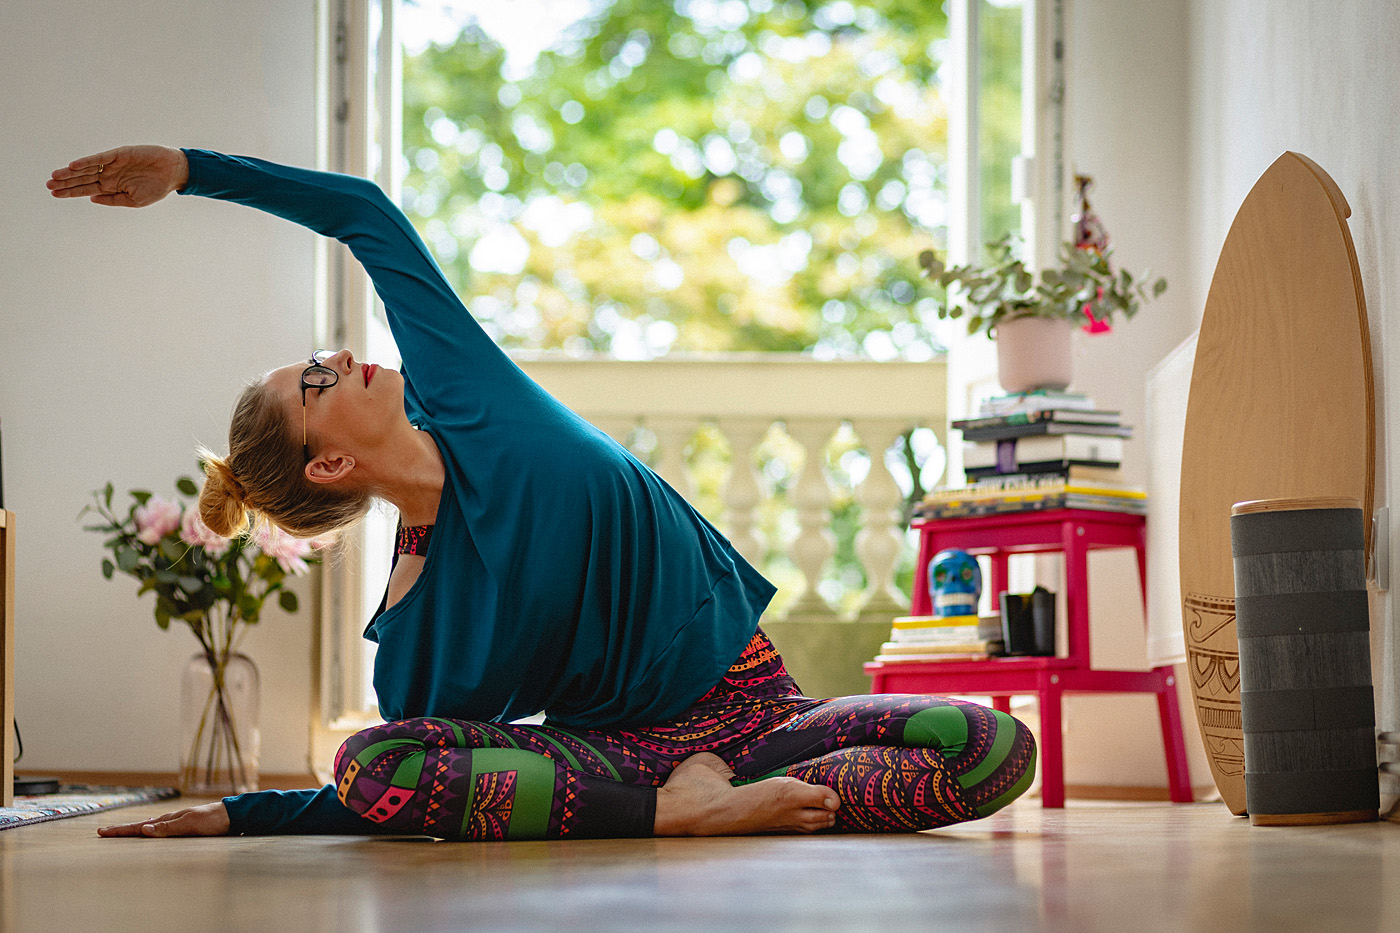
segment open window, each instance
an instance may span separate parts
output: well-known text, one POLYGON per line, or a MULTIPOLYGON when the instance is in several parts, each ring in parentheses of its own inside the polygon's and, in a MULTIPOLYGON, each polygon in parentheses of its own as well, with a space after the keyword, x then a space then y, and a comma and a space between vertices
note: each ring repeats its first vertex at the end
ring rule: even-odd
MULTIPOLYGON (((947 346, 959 346, 949 398, 966 397, 991 371, 990 356, 938 321, 918 295, 916 252, 933 245, 959 261, 974 257, 978 244, 1010 231, 1022 234, 1031 258, 1053 256, 1059 222, 1057 0, 950 0, 942 7, 919 0, 512 0, 324 0, 323 161, 328 168, 374 178, 402 205, 473 312, 503 346, 639 359, 677 352, 789 350, 826 358, 921 359, 947 346)), ((374 719, 370 645, 359 636, 387 580, 394 515, 377 510, 323 576, 318 761, 337 733, 374 719)), ((328 244, 320 339, 388 363, 397 358, 382 310, 348 252, 328 244)))

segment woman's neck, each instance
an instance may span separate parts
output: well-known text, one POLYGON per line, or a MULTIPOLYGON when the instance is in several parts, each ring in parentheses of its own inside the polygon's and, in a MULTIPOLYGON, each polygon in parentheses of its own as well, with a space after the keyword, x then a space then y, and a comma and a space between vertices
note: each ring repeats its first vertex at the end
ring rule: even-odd
POLYGON ((432 524, 435 520, 445 481, 445 466, 442 456, 431 436, 423 431, 413 430, 401 446, 403 457, 393 477, 386 479, 379 493, 399 510, 401 523, 407 526, 432 524))

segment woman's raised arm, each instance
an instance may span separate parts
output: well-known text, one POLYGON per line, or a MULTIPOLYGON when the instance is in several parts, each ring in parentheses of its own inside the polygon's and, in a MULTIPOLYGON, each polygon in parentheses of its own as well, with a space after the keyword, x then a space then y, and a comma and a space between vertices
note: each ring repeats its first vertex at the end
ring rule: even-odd
POLYGON ((369 274, 385 305, 389 324, 412 380, 404 393, 411 415, 453 411, 457 417, 480 410, 486 398, 539 393, 470 315, 404 213, 371 180, 197 149, 173 150, 149 145, 118 148, 79 160, 55 172, 48 185, 57 197, 88 197, 102 205, 145 206, 173 192, 240 203, 278 216, 344 243, 369 274))
POLYGON ((188 179, 188 160, 181 150, 160 146, 143 145, 121 147, 78 159, 53 172, 47 186, 55 198, 87 197, 95 204, 126 207, 143 207, 157 202, 171 193, 184 187, 188 179))

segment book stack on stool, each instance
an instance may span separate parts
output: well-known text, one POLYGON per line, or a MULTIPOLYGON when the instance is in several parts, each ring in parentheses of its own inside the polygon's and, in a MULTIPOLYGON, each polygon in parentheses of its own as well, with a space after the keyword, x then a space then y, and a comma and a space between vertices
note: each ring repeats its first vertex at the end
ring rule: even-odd
POLYGON ((883 644, 876 661, 895 662, 969 660, 1004 655, 1004 647, 1000 616, 955 615, 949 616, 928 615, 899 617, 894 620, 889 641, 883 644))
POLYGON ((977 610, 981 595, 982 581, 980 566, 973 555, 959 549, 947 549, 933 556, 926 569, 933 614, 904 616, 894 620, 889 641, 884 644, 876 661, 890 663, 973 660, 1005 654, 1000 617, 978 617, 977 610))
POLYGON ((964 469, 969 485, 931 490, 916 511, 915 519, 936 519, 1062 508, 1145 513, 1147 505, 1145 490, 1122 483, 1120 473, 1124 441, 1132 437, 1132 429, 1121 423, 1119 411, 1100 410, 1088 396, 1045 390, 997 397, 983 401, 977 417, 952 422, 962 434, 964 469))

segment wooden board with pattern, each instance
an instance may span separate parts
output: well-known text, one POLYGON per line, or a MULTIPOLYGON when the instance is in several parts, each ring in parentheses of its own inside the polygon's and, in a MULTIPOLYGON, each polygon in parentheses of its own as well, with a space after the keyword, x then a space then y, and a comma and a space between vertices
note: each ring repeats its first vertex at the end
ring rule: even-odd
POLYGON ((1365 516, 1371 516, 1375 458, 1374 393, 1368 323, 1355 253, 1346 220, 1351 211, 1337 185, 1314 161, 1287 151, 1268 168, 1243 201, 1225 240, 1207 298, 1192 377, 1183 445, 1180 502, 1180 556, 1183 620, 1192 690, 1215 782, 1232 813, 1246 812, 1230 523, 1231 506, 1238 501, 1286 497, 1345 496, 1361 500, 1365 516))

